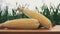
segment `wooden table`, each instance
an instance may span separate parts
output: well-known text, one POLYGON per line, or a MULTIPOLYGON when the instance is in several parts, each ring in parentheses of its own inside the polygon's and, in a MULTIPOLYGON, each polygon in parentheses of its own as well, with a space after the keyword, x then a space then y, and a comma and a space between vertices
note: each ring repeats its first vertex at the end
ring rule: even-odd
POLYGON ((6 29, 0 29, 0 33, 4 33, 2 32, 7 33, 15 33, 16 34, 22 32, 22 33, 25 32, 35 32, 39 33, 48 32, 60 32, 60 25, 58 25, 54 26, 52 29, 48 30, 50 29, 43 29, 31 30, 21 30, 9 29, 4 28, 6 29))

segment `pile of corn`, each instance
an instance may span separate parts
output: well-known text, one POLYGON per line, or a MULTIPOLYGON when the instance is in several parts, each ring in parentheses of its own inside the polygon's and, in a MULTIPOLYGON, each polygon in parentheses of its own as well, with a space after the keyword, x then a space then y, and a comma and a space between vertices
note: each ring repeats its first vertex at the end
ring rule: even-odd
POLYGON ((18 19, 7 21, 4 23, 3 22, 1 26, 9 28, 15 28, 28 29, 37 29, 40 25, 40 24, 44 27, 50 29, 52 28, 52 24, 50 20, 41 14, 31 10, 25 9, 23 11, 23 8, 21 9, 20 7, 19 12, 20 10, 24 12, 23 13, 27 16, 30 18, 28 19, 26 18, 22 19, 18 19))
POLYGON ((52 24, 50 20, 43 15, 39 13, 35 12, 37 11, 27 10, 25 8, 24 13, 24 14, 28 16, 29 18, 33 18, 38 20, 41 25, 45 27, 50 29, 51 27, 52 29, 52 24))

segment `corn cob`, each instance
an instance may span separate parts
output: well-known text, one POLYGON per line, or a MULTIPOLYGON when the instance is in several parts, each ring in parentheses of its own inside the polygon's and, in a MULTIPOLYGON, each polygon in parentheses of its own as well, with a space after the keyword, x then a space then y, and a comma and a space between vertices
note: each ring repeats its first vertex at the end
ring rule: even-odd
POLYGON ((4 23, 3 22, 3 27, 11 28, 15 28, 26 29, 34 29, 35 27, 35 29, 39 27, 39 25, 40 25, 38 20, 36 19, 29 19, 25 18, 27 19, 18 19, 7 21, 4 23))
POLYGON ((42 14, 38 13, 35 11, 25 9, 24 8, 23 13, 30 18, 33 18, 39 20, 39 21, 41 24, 43 26, 49 29, 53 28, 52 27, 52 24, 50 20, 44 16, 42 14))

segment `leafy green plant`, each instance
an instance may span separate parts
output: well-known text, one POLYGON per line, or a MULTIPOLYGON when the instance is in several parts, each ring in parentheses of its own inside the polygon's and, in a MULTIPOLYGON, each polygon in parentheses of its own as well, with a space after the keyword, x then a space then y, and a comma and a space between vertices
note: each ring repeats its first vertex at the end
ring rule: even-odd
POLYGON ((39 13, 40 13, 44 15, 45 16, 53 22, 51 23, 54 23, 53 14, 53 12, 51 12, 51 8, 53 11, 53 9, 52 5, 49 11, 48 6, 44 6, 46 5, 44 3, 42 7, 41 6, 42 12, 43 13, 40 12, 39 12, 38 7, 35 7, 38 12, 39 13), (50 15, 50 13, 51 13, 51 14, 50 15))
POLYGON ((2 21, 1 17, 2 19, 1 13, 2 15, 2 11, 0 9, 0 23, 2 22, 1 19, 2 21))
MULTIPOLYGON (((44 3, 42 7, 43 8, 41 8, 43 13, 42 14, 47 17, 47 18, 51 20, 51 22, 56 24, 59 25, 60 25, 60 13, 57 11, 60 11, 59 6, 60 8, 60 3, 59 5, 55 7, 50 5, 49 9, 48 6, 47 7, 44 3), (56 9, 56 7, 57 7, 57 8, 56 9), (52 10, 52 11, 51 12, 51 10, 52 10)), ((39 13, 38 7, 35 7, 37 10, 39 13)))
POLYGON ((8 20, 8 6, 6 6, 6 8, 4 10, 4 14, 2 17, 1 15, 3 12, 2 10, 0 10, 0 23, 2 23, 8 20))

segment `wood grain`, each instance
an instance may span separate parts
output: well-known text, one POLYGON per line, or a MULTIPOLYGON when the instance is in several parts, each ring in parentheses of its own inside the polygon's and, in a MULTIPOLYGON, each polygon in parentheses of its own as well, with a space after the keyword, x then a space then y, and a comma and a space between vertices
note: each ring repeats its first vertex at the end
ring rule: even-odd
POLYGON ((50 29, 43 29, 45 28, 33 30, 24 30, 18 29, 14 29, 2 28, 1 27, 0 32, 60 32, 60 25, 58 25, 54 26, 52 29, 48 30, 50 29))

